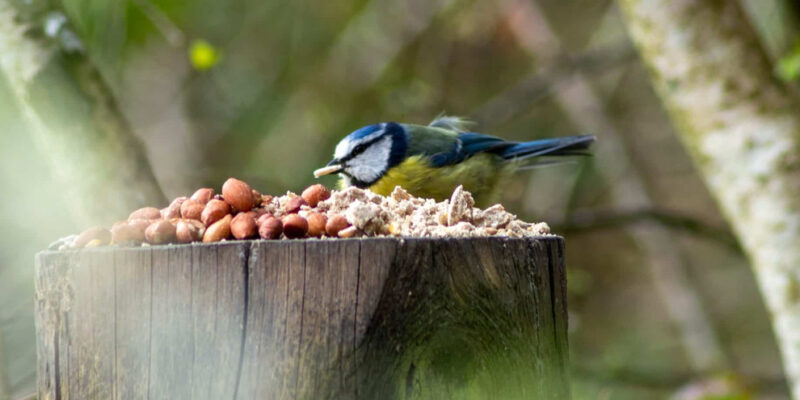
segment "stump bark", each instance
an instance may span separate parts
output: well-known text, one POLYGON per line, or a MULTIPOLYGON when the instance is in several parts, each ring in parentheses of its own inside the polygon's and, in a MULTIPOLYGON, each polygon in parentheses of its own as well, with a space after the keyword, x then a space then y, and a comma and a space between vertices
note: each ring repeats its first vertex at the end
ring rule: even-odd
POLYGON ((456 239, 367 239, 239 242, 136 248, 105 248, 65 252, 42 252, 36 257, 36 311, 39 399, 329 399, 568 398, 565 281, 562 239, 556 236, 528 239, 486 238, 456 239))

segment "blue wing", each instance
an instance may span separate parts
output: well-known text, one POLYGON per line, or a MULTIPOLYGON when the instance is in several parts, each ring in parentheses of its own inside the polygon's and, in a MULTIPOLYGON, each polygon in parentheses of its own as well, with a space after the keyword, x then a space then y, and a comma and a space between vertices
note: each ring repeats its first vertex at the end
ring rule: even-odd
POLYGON ((431 156, 431 161, 434 166, 440 167, 457 163, 479 153, 494 153, 506 160, 520 160, 542 156, 565 156, 586 154, 582 151, 587 149, 596 138, 592 135, 582 135, 522 142, 507 141, 499 137, 471 132, 458 134, 459 141, 452 151, 435 154, 431 156))
POLYGON ((451 151, 434 154, 430 157, 433 166, 440 167, 458 163, 476 154, 483 152, 491 152, 501 150, 514 145, 515 143, 506 141, 498 137, 476 133, 460 133, 451 151))

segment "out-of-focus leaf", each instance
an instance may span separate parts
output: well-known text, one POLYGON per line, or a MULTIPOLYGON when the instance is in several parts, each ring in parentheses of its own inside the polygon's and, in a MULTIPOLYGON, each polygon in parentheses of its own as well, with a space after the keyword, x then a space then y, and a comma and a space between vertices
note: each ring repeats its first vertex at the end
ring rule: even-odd
POLYGON ((800 77, 800 39, 798 39, 793 48, 779 59, 776 66, 776 72, 781 79, 788 82, 792 82, 798 80, 800 77))
POLYGON ((218 49, 217 49, 207 41, 200 39, 192 41, 189 51, 189 56, 192 66, 197 70, 203 71, 211 68, 218 64, 221 59, 221 54, 218 49))

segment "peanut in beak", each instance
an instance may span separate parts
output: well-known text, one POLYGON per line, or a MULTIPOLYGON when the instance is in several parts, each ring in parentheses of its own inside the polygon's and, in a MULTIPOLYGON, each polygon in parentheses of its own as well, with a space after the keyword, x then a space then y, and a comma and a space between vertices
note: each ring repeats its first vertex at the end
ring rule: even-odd
POLYGON ((341 165, 331 165, 315 170, 313 173, 316 179, 322 176, 331 174, 339 172, 343 169, 341 165))

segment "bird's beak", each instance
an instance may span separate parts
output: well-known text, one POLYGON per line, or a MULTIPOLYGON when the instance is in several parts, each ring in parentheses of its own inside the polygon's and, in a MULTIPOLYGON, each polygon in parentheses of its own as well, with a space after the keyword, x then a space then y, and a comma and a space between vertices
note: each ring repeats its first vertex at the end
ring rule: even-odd
POLYGON ((316 179, 322 176, 340 172, 343 168, 343 166, 338 159, 335 159, 330 162, 325 167, 318 169, 313 172, 316 179))

